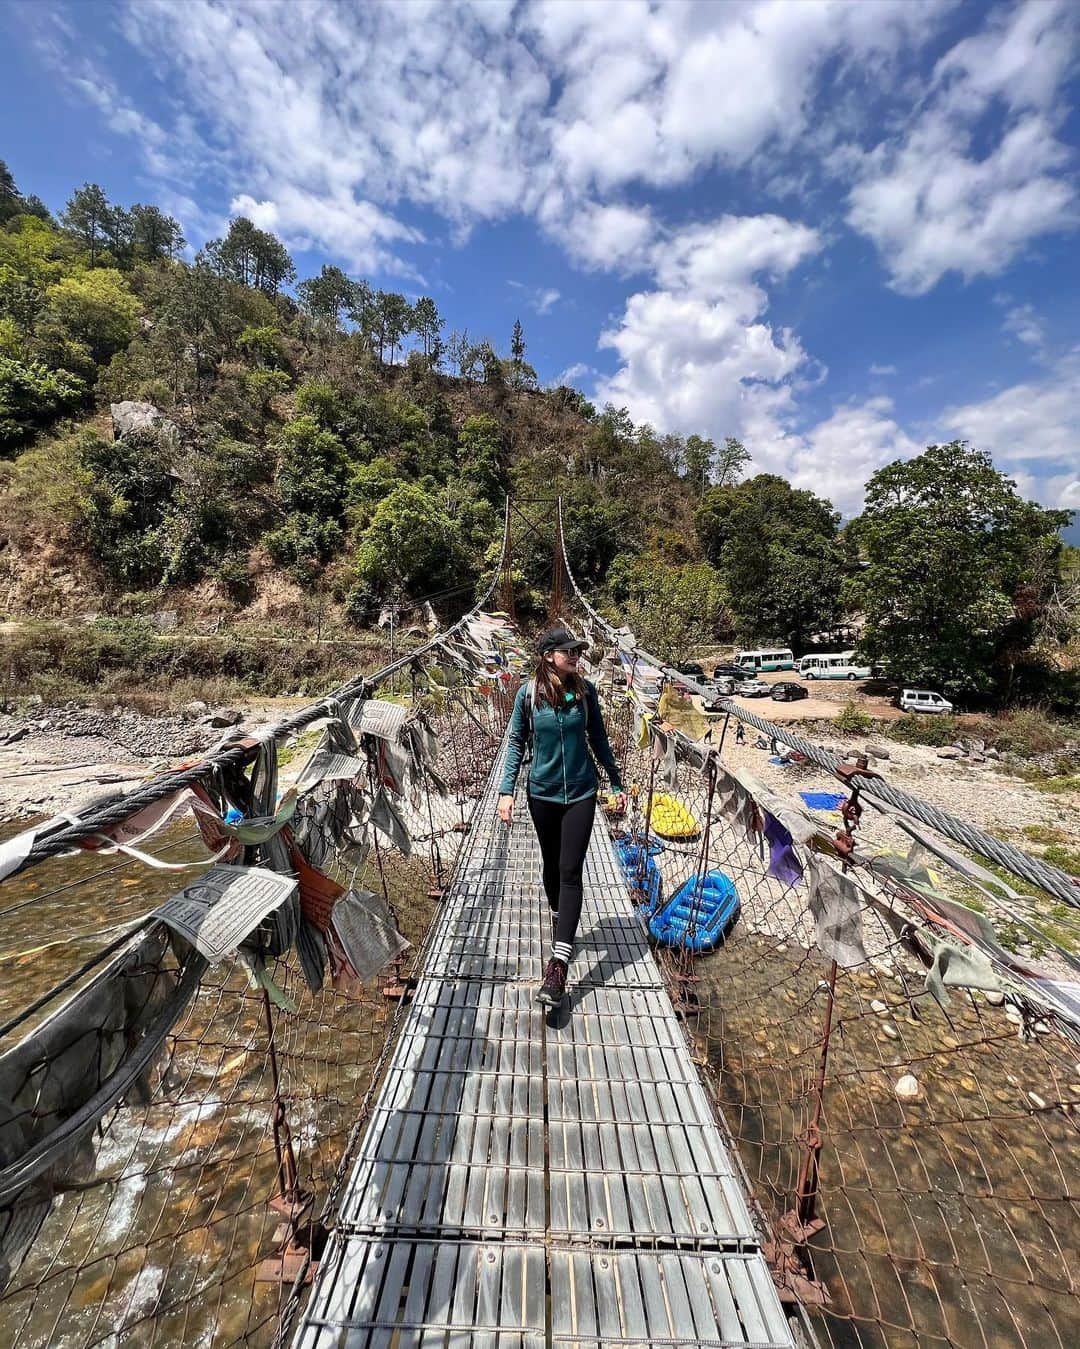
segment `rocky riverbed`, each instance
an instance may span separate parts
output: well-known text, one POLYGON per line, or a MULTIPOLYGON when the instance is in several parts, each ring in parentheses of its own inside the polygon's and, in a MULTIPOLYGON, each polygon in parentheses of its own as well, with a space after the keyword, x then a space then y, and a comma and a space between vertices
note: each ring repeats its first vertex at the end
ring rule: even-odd
POLYGON ((176 714, 150 716, 126 707, 107 710, 72 703, 50 707, 30 698, 15 711, 0 713, 0 821, 16 821, 66 810, 76 810, 107 790, 133 789, 143 779, 176 764, 197 757, 217 744, 231 726, 242 723, 253 726, 280 719, 290 708, 303 705, 304 699, 267 700, 224 708, 195 702, 176 714))

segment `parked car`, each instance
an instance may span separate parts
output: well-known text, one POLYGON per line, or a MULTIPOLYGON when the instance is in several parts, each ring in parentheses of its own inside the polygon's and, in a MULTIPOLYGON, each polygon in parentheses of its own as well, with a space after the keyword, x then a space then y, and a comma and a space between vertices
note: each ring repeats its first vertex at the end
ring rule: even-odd
POLYGON ((772 684, 771 695, 772 699, 779 702, 797 700, 808 697, 808 691, 805 686, 792 682, 784 681, 772 684))
POLYGON ((713 671, 713 678, 718 679, 725 677, 731 678, 735 680, 740 680, 746 678, 746 671, 739 665, 731 663, 717 665, 713 671))
POLYGON ((734 692, 740 696, 749 697, 763 697, 768 696, 772 687, 764 681, 752 678, 744 678, 734 684, 734 692))
POLYGON ((937 692, 931 691, 905 688, 901 692, 899 703, 901 710, 911 712, 942 713, 951 713, 954 709, 954 705, 937 692))
POLYGON ((675 666, 676 670, 680 673, 689 676, 697 682, 705 679, 705 670, 700 664, 692 662, 686 662, 675 666))

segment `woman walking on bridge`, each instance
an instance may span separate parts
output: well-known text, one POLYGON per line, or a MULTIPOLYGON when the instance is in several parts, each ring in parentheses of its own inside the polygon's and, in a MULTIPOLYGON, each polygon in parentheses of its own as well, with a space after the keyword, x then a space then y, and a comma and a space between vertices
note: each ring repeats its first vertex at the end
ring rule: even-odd
POLYGON ((562 627, 552 627, 540 637, 535 675, 518 691, 509 726, 508 746, 498 802, 498 816, 507 825, 511 824, 515 785, 527 747, 533 750, 527 777, 528 806, 540 843, 544 892, 553 915, 554 942, 537 1000, 550 1007, 559 1006, 565 994, 567 970, 581 913, 583 896, 582 869, 593 825, 599 780, 589 745, 625 808, 620 772, 609 743, 595 686, 577 673, 580 655, 587 645, 562 627))

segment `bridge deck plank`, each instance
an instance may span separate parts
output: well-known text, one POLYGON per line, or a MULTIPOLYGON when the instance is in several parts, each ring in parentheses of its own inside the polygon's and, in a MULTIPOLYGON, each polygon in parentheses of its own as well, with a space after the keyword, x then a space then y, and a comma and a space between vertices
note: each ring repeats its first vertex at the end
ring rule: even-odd
POLYGON ((551 940, 551 922, 540 888, 537 844, 521 800, 509 832, 494 820, 494 773, 477 812, 409 1013, 378 1096, 295 1343, 301 1349, 348 1349, 395 1344, 528 1349, 712 1345, 791 1349, 794 1343, 762 1256, 736 1172, 602 825, 597 825, 586 861, 584 911, 568 1007, 548 1017, 535 1005, 535 989, 551 940))

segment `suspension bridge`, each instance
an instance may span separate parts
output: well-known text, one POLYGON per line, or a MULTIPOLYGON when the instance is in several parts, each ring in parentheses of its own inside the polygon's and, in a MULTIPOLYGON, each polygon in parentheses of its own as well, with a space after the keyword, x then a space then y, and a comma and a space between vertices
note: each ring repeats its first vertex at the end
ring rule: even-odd
POLYGON ((617 668, 658 661, 588 604, 567 564, 556 506, 551 608, 585 634, 624 780, 637 785, 628 819, 597 824, 586 860, 584 913, 567 1005, 550 1015, 533 1002, 550 934, 533 834, 520 803, 508 830, 493 810, 507 717, 527 650, 512 621, 512 505, 507 503, 502 558, 489 593, 458 624, 274 727, 240 732, 211 755, 75 817, 60 818, 3 845, 0 911, 7 924, 0 991, 0 1343, 16 1345, 492 1345, 1072 1345, 1080 1332, 1076 1136, 1080 1096, 1075 956, 1044 937, 1039 959, 1018 957, 998 936, 1046 915, 970 854, 1035 887, 1068 932, 1080 889, 1066 873, 733 705, 700 736, 641 705, 615 682, 617 668), (724 728, 734 715, 796 747, 840 788, 842 813, 824 817, 780 796, 724 757, 724 728), (697 942, 703 879, 720 872, 739 893, 740 920, 723 944, 697 942), (295 785, 282 793, 278 749, 299 737, 308 754, 295 785), (665 914, 688 893, 687 942, 663 944, 665 914), (657 821, 676 803, 689 824, 660 836, 657 821))

